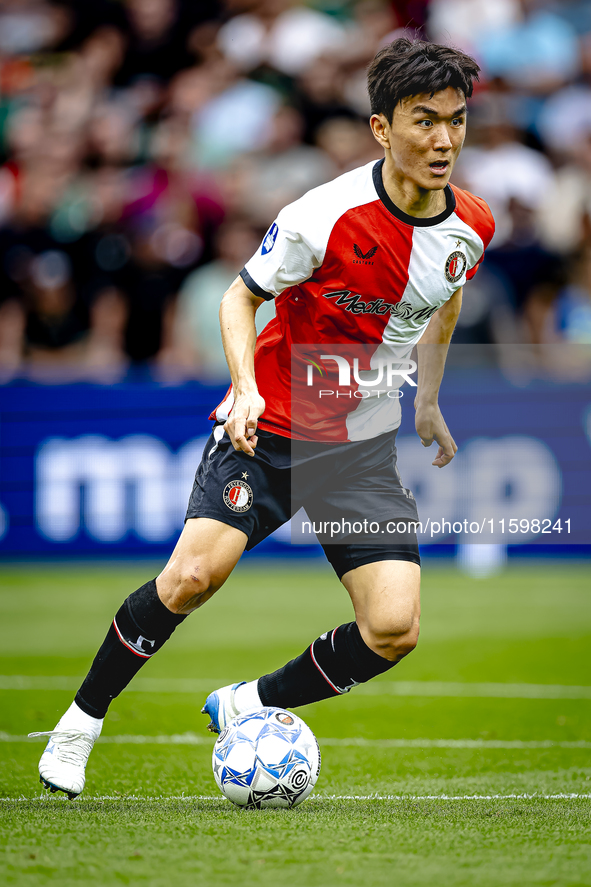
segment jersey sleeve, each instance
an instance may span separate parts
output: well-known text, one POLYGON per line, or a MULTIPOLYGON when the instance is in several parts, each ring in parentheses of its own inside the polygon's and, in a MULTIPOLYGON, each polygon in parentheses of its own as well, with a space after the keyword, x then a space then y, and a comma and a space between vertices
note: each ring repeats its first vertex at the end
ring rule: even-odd
POLYGON ((485 252, 491 241, 495 231, 495 222, 491 211, 485 201, 479 198, 474 198, 478 203, 478 211, 475 215, 474 229, 481 239, 484 247, 478 260, 472 267, 467 270, 466 275, 467 280, 471 280, 476 274, 485 256, 485 252))
POLYGON ((302 201, 297 201, 282 210, 266 234, 257 252, 246 264, 240 275, 246 285, 254 294, 267 300, 273 299, 289 287, 307 280, 320 265, 322 261, 306 233, 306 221, 300 205, 302 201))
POLYGON ((473 234, 468 252, 468 268, 466 272, 466 279, 471 280, 477 272, 484 258, 485 252, 491 241, 495 231, 495 222, 491 211, 485 200, 452 184, 453 191, 456 201, 456 215, 472 230, 473 234))

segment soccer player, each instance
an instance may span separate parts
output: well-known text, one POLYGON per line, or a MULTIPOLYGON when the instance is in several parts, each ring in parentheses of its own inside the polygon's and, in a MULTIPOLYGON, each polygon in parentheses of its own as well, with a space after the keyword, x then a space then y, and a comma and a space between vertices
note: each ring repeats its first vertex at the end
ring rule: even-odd
POLYGON ((339 345, 358 346, 376 357, 399 345, 406 352, 420 342, 415 428, 424 446, 440 445, 432 465, 442 468, 452 460, 457 448, 437 406, 447 347, 460 310, 463 284, 475 273, 495 229, 491 214, 483 200, 448 184, 466 134, 466 104, 480 69, 471 57, 445 46, 400 38, 380 50, 369 68, 370 127, 385 156, 311 191, 279 213, 258 250, 223 297, 219 319, 233 387, 213 415, 215 426, 197 473, 182 534, 164 571, 124 600, 70 708, 49 735, 38 769, 44 786, 74 797, 84 788, 86 762, 110 704, 191 612, 199 608, 221 587, 243 554, 289 519, 303 503, 312 518, 327 511, 360 516, 370 500, 372 521, 399 519, 412 522, 402 538, 321 540, 327 557, 350 596, 356 619, 320 636, 297 658, 257 681, 237 683, 210 693, 203 709, 217 733, 237 714, 262 706, 294 707, 341 694, 389 669, 416 647, 419 627, 420 558, 412 521, 417 515, 412 494, 402 486, 396 466, 395 434, 401 417, 397 400, 365 396, 361 384, 355 397, 326 397, 314 405, 293 397, 293 375, 307 362, 295 346, 321 345, 324 371, 339 345), (276 299, 276 317, 256 340, 254 315, 263 300, 276 299))

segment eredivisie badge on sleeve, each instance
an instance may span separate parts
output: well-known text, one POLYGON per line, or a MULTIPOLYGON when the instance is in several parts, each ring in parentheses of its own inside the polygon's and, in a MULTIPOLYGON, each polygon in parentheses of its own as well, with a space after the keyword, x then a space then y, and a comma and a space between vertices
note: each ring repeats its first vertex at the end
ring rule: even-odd
POLYGON ((271 226, 263 239, 261 247, 261 251, 262 255, 268 254, 274 247, 277 236, 279 230, 276 221, 271 226))
POLYGON ((462 252, 456 250, 448 256, 445 267, 445 275, 447 280, 451 283, 455 283, 459 281, 466 270, 467 262, 466 255, 462 252))
POLYGON ((253 493, 249 484, 242 480, 233 480, 228 483, 224 489, 223 496, 224 503, 232 510, 239 513, 245 512, 251 507, 253 500, 253 493))

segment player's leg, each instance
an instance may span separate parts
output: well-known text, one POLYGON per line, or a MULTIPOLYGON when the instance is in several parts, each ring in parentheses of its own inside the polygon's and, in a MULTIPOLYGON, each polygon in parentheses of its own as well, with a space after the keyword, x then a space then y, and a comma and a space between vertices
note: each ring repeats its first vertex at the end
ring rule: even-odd
POLYGON ((49 732, 50 739, 39 765, 41 781, 52 790, 61 789, 73 797, 83 791, 86 760, 99 734, 110 703, 128 684, 139 670, 164 644, 189 613, 201 606, 222 586, 241 556, 248 538, 244 532, 217 520, 198 518, 188 520, 167 565, 160 575, 130 595, 118 611, 75 699, 54 730, 49 732))
MULTIPOLYGON (((366 550, 357 546, 331 546, 330 560, 350 595, 356 619, 321 635, 299 656, 276 671, 251 682, 217 691, 208 698, 205 709, 211 716, 216 697, 223 698, 233 691, 232 716, 261 705, 289 708, 295 707, 346 693, 353 687, 389 670, 415 647, 418 637, 420 610, 420 570, 417 545, 404 545, 395 553, 380 549, 366 550)), ((225 724, 222 711, 214 724, 221 730, 225 724)))
POLYGON ((343 575, 342 581, 350 596, 354 608, 357 626, 364 642, 371 650, 394 665, 414 649, 418 641, 420 613, 420 567, 416 562, 383 560, 362 565, 343 575))
POLYGON ((157 578, 147 583, 128 597, 116 615, 104 641, 76 697, 76 703, 86 714, 96 718, 104 718, 112 699, 119 695, 142 666, 157 653, 188 614, 202 605, 223 585, 241 556, 247 540, 245 533, 226 524, 206 518, 188 520, 167 565, 157 578))
POLYGON ((420 611, 420 568, 417 563, 401 560, 380 560, 355 567, 342 575, 341 579, 350 595, 355 611, 355 621, 340 626, 320 636, 298 657, 276 671, 259 679, 257 687, 263 704, 293 707, 310 703, 348 692, 353 686, 367 681, 391 668, 414 648, 417 643, 420 611))

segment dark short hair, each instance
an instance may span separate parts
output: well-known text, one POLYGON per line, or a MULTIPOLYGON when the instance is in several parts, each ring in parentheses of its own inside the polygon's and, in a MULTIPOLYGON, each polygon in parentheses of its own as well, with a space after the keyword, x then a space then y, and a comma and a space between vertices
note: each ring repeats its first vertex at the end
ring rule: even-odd
POLYGON ((424 93, 432 94, 450 87, 461 89, 468 99, 473 93, 473 81, 478 79, 480 68, 474 59, 461 51, 443 45, 417 40, 412 41, 402 37, 385 46, 378 52, 368 68, 368 88, 372 114, 384 114, 390 122, 395 108, 403 98, 424 93))

